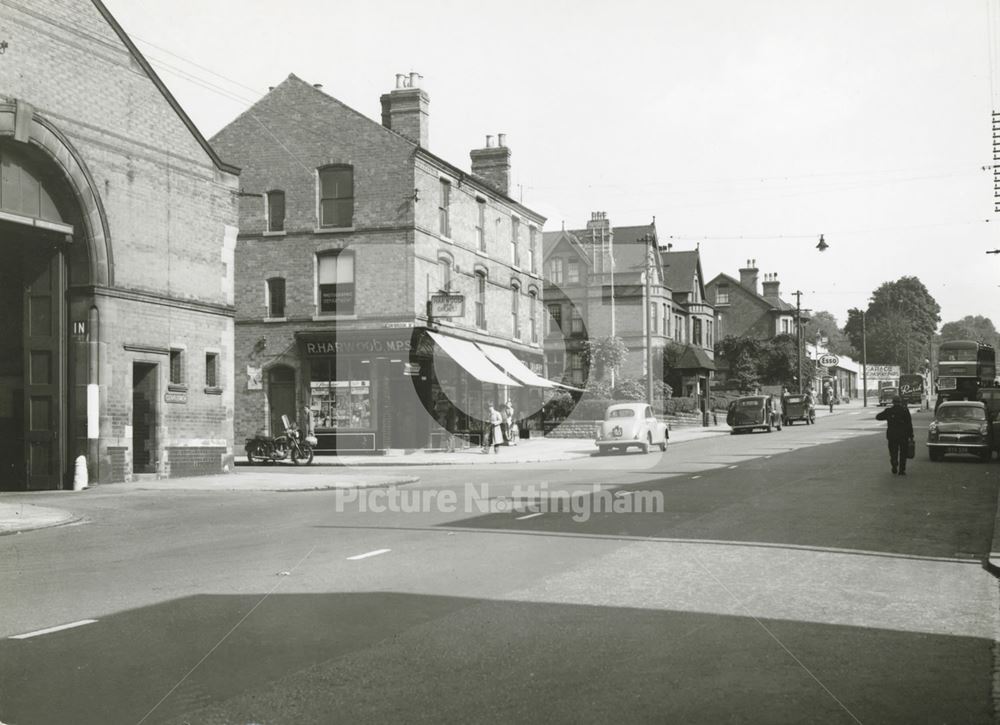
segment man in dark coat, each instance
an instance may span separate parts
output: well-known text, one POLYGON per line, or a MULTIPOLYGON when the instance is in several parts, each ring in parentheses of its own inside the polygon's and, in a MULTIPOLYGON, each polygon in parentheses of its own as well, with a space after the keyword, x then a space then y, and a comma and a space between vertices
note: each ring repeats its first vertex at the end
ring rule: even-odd
POLYGON ((897 396, 893 399, 893 404, 879 413, 875 418, 888 421, 886 437, 887 437, 892 473, 894 474, 905 475, 908 442, 914 439, 914 435, 911 416, 908 407, 904 405, 901 397, 897 396))

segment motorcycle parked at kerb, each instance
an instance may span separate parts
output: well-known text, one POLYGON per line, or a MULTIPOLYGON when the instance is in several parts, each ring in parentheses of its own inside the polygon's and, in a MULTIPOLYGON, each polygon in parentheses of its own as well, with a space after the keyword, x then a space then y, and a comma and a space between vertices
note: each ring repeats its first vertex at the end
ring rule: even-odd
POLYGON ((314 436, 303 436, 296 426, 289 421, 287 415, 282 415, 282 421, 285 430, 283 434, 276 436, 268 436, 260 432, 252 438, 246 439, 245 450, 249 464, 290 460, 296 465, 302 463, 311 464, 314 456, 313 449, 317 442, 314 436))

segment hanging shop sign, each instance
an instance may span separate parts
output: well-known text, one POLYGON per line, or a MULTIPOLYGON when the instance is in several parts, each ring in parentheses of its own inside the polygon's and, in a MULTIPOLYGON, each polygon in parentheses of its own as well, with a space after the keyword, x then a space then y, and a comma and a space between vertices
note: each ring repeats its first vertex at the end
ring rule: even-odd
POLYGON ((464 316, 464 308, 465 296, 463 295, 440 293, 431 296, 430 313, 433 318, 452 318, 464 316))

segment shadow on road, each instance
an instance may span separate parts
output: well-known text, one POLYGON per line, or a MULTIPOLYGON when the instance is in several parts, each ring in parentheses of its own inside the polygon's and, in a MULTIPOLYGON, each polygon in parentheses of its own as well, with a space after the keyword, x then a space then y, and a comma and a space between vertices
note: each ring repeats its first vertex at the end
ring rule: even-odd
POLYGON ((885 722, 990 722, 991 640, 682 612, 367 592, 352 594, 199 595, 113 615, 88 626, 31 639, 0 641, 0 720, 13 723, 197 723, 464 722, 762 722, 885 722))

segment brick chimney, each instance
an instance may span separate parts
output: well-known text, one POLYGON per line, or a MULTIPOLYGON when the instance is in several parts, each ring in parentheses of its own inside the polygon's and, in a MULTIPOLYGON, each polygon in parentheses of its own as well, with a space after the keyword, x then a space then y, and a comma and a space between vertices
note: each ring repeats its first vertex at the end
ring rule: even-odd
POLYGON ((428 148, 428 118, 429 96, 419 85, 422 77, 417 73, 396 74, 396 87, 391 92, 381 96, 382 116, 382 125, 407 137, 424 148, 428 148))
POLYGON ((745 288, 757 293, 758 270, 755 259, 747 261, 746 267, 739 270, 740 274, 740 284, 745 288))
POLYGON ((511 152, 506 143, 506 134, 497 134, 497 142, 494 146, 493 135, 486 135, 486 147, 479 149, 475 149, 470 152, 472 174, 504 195, 509 195, 511 165, 510 160, 511 152))
POLYGON ((765 274, 763 283, 762 284, 762 295, 769 301, 777 303, 779 296, 779 282, 776 274, 765 274))

